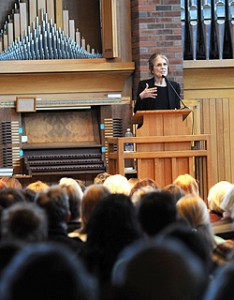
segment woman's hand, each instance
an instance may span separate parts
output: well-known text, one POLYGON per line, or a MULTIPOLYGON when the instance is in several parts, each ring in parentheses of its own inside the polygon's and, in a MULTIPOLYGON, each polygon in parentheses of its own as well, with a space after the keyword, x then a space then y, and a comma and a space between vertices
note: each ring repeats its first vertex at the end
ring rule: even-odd
POLYGON ((155 87, 149 88, 148 82, 147 84, 146 82, 146 87, 139 95, 139 96, 141 99, 148 98, 156 98, 157 94, 157 87, 155 87))

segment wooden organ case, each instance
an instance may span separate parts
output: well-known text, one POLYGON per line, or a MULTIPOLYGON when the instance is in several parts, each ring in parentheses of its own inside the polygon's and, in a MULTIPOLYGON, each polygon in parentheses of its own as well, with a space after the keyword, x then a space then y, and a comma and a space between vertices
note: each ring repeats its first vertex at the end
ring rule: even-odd
MULTIPOLYGON (((96 174, 106 170, 106 138, 113 136, 122 136, 124 130, 129 124, 131 114, 132 76, 135 67, 131 57, 130 22, 130 1, 122 0, 94 0, 90 1, 56 0, 21 0, 17 5, 12 1, 5 1, 9 7, 11 2, 15 8, 5 24, 0 38, 0 120, 1 124, 0 133, 1 144, 0 149, 0 168, 9 168, 13 167, 15 176, 20 176, 24 182, 34 181, 41 178, 45 181, 57 181, 56 177, 70 176, 90 182, 96 174), (11 30, 13 23, 13 42, 18 35, 18 41, 25 42, 25 36, 35 29, 34 18, 40 23, 40 18, 47 20, 49 14, 53 16, 54 20, 49 17, 51 24, 62 38, 75 52, 72 54, 70 49, 66 52, 60 52, 61 57, 56 57, 54 49, 47 52, 52 57, 46 57, 45 43, 43 51, 35 52, 27 49, 21 54, 27 56, 22 59, 5 59, 6 53, 10 52, 12 40, 11 30), (97 21, 99 17, 101 28, 89 29, 92 34, 84 31, 90 19, 97 21), (26 27, 22 31, 22 21, 18 29, 13 20, 18 14, 22 18, 21 14, 26 15, 26 27), (77 21, 74 13, 79 10, 79 5, 87 5, 83 10, 88 12, 89 16, 82 16, 81 12, 77 21), (69 10, 73 1, 75 9, 69 10), (83 54, 80 59, 73 55, 83 54), (74 56, 69 58, 67 52, 74 56), (96 37, 91 35, 96 31, 96 37), (101 35, 103 40, 99 41, 101 35)), ((1 20, 6 11, 1 7, 1 20)), ((12 46, 19 47, 15 41, 12 46)), ((35 50, 36 39, 33 44, 35 50)))

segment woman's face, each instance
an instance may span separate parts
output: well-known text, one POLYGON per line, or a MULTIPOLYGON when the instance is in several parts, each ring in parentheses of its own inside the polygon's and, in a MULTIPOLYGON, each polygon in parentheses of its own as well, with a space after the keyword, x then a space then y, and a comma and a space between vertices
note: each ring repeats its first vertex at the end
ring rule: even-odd
POLYGON ((157 77, 162 77, 162 75, 167 76, 168 74, 168 66, 167 61, 163 58, 159 56, 155 58, 153 70, 153 75, 157 77))

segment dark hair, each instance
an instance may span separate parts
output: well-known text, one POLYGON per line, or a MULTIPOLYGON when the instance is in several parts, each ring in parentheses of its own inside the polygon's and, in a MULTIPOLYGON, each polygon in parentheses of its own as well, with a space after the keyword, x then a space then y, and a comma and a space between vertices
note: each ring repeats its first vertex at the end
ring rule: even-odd
POLYGON ((193 300, 202 299, 203 294, 207 283, 205 279, 204 270, 200 260, 184 245, 173 238, 162 243, 155 240, 142 241, 132 244, 123 251, 113 269, 113 273, 112 280, 114 292, 114 300, 128 299, 141 300, 147 299, 148 300, 166 300, 170 299, 179 300, 193 300))
POLYGON ((51 243, 42 244, 33 244, 26 247, 15 256, 4 274, 2 278, 0 293, 1 300, 14 300, 18 299, 31 300, 31 299, 38 300, 52 300, 66 299, 73 300, 91 300, 96 299, 98 294, 97 287, 95 280, 87 273, 80 260, 73 255, 69 250, 61 245, 59 247, 51 243))
POLYGON ((44 210, 39 207, 34 203, 25 202, 23 203, 17 203, 8 208, 3 211, 1 218, 1 235, 2 239, 18 240, 28 242, 37 242, 46 240, 47 236, 48 227, 47 222, 47 218, 44 210))
POLYGON ((177 218, 177 212, 176 205, 175 201, 173 197, 169 192, 163 191, 156 191, 154 192, 150 192, 143 195, 139 202, 137 206, 137 215, 140 223, 144 232, 151 236, 159 233, 163 229, 170 224, 175 222, 177 218))
POLYGON ((59 185, 55 185, 57 186, 52 186, 50 187, 45 191, 38 193, 36 199, 36 203, 46 211, 48 217, 49 227, 57 226, 59 224, 66 223, 67 221, 67 217, 69 212, 69 203, 68 196, 59 185))
POLYGON ((123 248, 140 237, 140 231, 134 208, 129 196, 122 194, 111 194, 99 202, 98 202, 95 208, 87 226, 87 241, 85 245, 85 252, 86 256, 85 259, 90 269, 96 272, 100 280, 108 280, 111 272, 112 267, 118 255, 123 248))

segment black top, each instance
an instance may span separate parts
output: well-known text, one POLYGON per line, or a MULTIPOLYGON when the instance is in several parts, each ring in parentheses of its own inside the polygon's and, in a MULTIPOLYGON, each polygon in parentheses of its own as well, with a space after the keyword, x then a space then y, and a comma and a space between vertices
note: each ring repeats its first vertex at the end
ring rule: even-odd
POLYGON ((134 108, 134 112, 138 111, 139 110, 151 110, 176 109, 180 109, 180 97, 179 99, 180 91, 180 86, 177 82, 171 81, 167 81, 167 85, 168 86, 164 87, 157 86, 157 92, 158 94, 155 99, 151 98, 147 98, 143 99, 140 98, 139 95, 145 88, 146 87, 146 83, 148 83, 149 87, 150 88, 155 87, 154 80, 154 78, 151 78, 151 79, 140 81, 138 87, 137 96, 137 100, 134 108), (171 86, 172 84, 173 88, 171 86), (175 91, 173 89, 174 87, 175 91))

